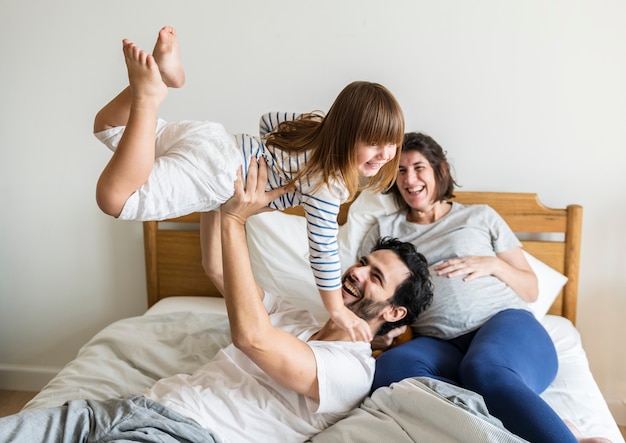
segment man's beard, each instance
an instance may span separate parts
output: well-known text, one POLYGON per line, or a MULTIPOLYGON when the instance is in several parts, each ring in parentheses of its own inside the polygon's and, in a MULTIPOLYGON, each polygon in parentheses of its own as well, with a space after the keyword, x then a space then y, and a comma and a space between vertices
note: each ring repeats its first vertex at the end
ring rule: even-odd
POLYGON ((346 307, 359 317, 367 321, 377 317, 384 308, 389 305, 390 301, 378 301, 378 302, 371 300, 362 298, 351 303, 346 305, 346 307))

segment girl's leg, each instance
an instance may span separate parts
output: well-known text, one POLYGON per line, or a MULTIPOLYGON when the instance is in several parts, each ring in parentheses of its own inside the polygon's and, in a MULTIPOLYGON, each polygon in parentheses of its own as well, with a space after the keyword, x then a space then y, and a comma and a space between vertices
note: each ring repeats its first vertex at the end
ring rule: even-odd
POLYGON ((491 414, 501 420, 507 429, 529 441, 536 442, 577 442, 576 438, 570 431, 563 421, 539 395, 552 381, 556 375, 558 367, 556 351, 550 337, 543 327, 530 312, 523 310, 506 310, 497 314, 478 330, 459 369, 459 376, 462 386, 482 395, 491 414))
POLYGON ((124 126, 127 124, 130 112, 131 98, 131 92, 130 85, 123 90, 100 110, 96 115, 94 121, 93 132, 96 133, 115 127, 124 126))
POLYGON ((180 56, 178 40, 174 27, 165 26, 160 31, 153 50, 153 56, 158 66, 163 81, 168 87, 175 88, 179 88, 183 86, 186 79, 180 56))
POLYGON ((167 87, 163 82, 154 58, 128 40, 124 40, 123 47, 130 84, 129 95, 124 91, 115 98, 121 102, 129 97, 130 105, 126 127, 116 150, 98 180, 96 191, 96 200, 101 210, 117 218, 129 196, 145 183, 152 169, 154 158, 157 112, 167 93, 167 87))
POLYGON ((372 391, 382 386, 387 386, 392 383, 400 381, 406 378, 422 376, 439 379, 454 384, 458 384, 458 367, 464 354, 454 345, 445 341, 430 337, 418 337, 382 353, 377 359, 372 391))
POLYGON ((94 124, 94 131, 98 132, 115 126, 126 126, 117 148, 101 175, 96 188, 96 199, 99 206, 105 213, 115 216, 119 215, 128 197, 146 182, 152 170, 155 157, 155 140, 157 113, 160 105, 167 95, 167 86, 178 87, 184 85, 185 78, 178 51, 178 41, 173 28, 166 27, 161 29, 152 56, 146 53, 129 40, 123 40, 123 50, 128 72, 130 86, 124 90, 110 102, 97 114, 94 124))
MULTIPOLYGON (((166 26, 159 31, 158 37, 153 50, 152 56, 158 67, 163 82, 168 87, 175 88, 179 88, 183 86, 186 78, 180 57, 178 41, 174 28, 166 26)), ((94 121, 94 133, 115 127, 126 126, 129 117, 131 105, 131 86, 125 88, 122 92, 101 109, 97 114, 94 121)))

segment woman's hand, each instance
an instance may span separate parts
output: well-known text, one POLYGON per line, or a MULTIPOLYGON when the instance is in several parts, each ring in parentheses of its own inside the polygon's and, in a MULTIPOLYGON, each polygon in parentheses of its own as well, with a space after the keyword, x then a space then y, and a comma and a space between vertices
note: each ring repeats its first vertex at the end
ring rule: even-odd
POLYGON ((375 337, 371 342, 372 350, 377 350, 384 351, 388 349, 392 344, 394 340, 399 336, 405 333, 407 329, 406 325, 392 329, 384 335, 379 335, 375 337))
POLYGON ((538 285, 537 278, 519 247, 515 247, 507 251, 499 253, 495 256, 472 256, 448 259, 436 265, 433 269, 440 276, 446 276, 450 278, 465 275, 463 281, 471 281, 484 276, 493 276, 501 280, 516 292, 521 299, 527 302, 535 302, 538 296, 538 285))
POLYGON ((433 268, 439 276, 446 276, 449 278, 464 276, 463 281, 470 281, 482 277, 490 275, 496 275, 500 260, 494 256, 467 256, 469 257, 455 258, 446 260, 438 264, 433 268))

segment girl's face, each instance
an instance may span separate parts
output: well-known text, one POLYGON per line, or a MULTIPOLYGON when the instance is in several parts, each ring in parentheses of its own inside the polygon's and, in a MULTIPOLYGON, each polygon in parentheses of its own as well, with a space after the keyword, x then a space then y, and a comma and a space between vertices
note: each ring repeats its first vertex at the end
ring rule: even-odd
POLYGON ((418 150, 412 150, 401 153, 400 164, 396 181, 396 185, 401 195, 412 210, 425 211, 435 202, 437 186, 434 170, 427 159, 418 150))
POLYGON ((376 143, 357 143, 357 171, 361 177, 371 177, 377 174, 382 166, 394 158, 396 154, 397 148, 396 144, 379 145, 376 143))

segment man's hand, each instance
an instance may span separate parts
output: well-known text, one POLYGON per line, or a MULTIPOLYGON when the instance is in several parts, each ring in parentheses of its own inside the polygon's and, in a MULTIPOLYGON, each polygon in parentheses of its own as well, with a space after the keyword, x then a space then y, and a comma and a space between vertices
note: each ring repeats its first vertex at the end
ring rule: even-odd
POLYGON ((245 190, 243 184, 243 177, 240 167, 234 185, 234 195, 220 207, 221 216, 239 221, 243 225, 250 216, 260 213, 273 210, 267 206, 272 201, 279 197, 287 191, 287 187, 277 188, 266 192, 267 178, 267 167, 264 157, 257 160, 253 157, 250 162, 245 190))

